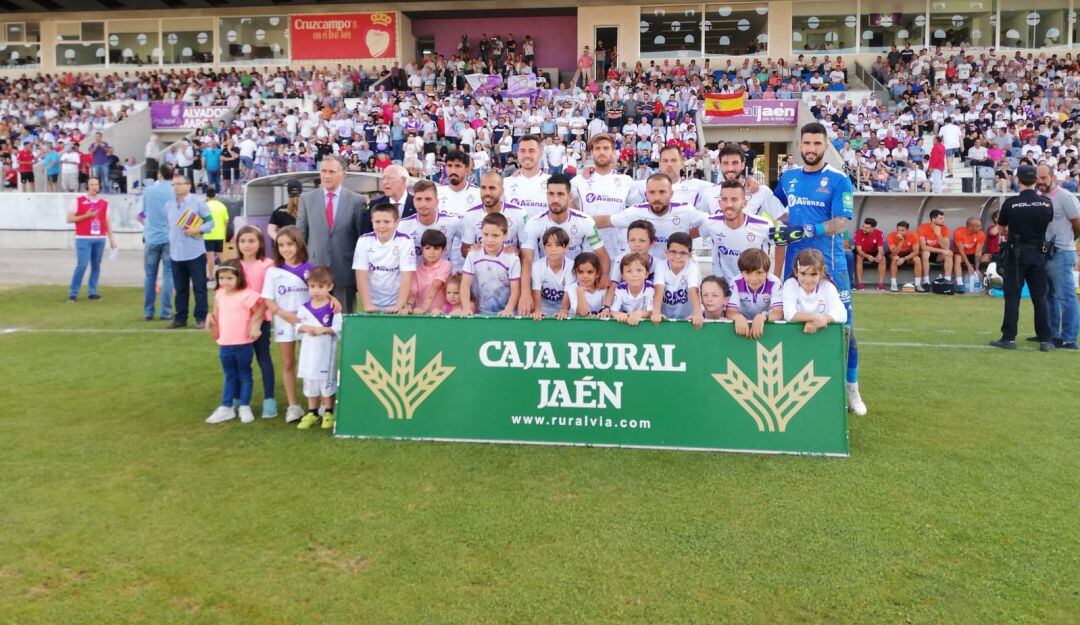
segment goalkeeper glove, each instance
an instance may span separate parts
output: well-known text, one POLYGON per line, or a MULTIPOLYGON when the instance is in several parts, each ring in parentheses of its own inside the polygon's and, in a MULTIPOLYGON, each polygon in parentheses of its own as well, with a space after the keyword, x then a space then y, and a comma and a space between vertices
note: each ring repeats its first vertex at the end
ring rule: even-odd
POLYGON ((792 227, 785 226, 773 227, 769 229, 769 237, 775 245, 782 247, 801 240, 811 238, 815 235, 815 228, 811 225, 792 227))

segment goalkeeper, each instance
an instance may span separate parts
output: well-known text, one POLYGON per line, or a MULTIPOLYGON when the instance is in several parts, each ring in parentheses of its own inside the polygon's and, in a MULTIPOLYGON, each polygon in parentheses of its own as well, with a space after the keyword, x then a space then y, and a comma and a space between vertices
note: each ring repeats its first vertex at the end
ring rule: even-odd
POLYGON ((824 159, 828 143, 826 128, 821 123, 808 123, 800 129, 799 149, 804 163, 803 168, 787 170, 781 176, 774 195, 788 208, 787 223, 770 229, 770 237, 777 246, 787 246, 783 276, 792 276, 792 264, 799 251, 809 248, 818 249, 824 256, 828 273, 835 284, 846 309, 849 338, 846 383, 848 410, 858 415, 865 415, 867 411, 858 388, 858 353, 853 327, 853 316, 850 285, 842 237, 853 214, 853 188, 846 174, 826 164, 824 159))

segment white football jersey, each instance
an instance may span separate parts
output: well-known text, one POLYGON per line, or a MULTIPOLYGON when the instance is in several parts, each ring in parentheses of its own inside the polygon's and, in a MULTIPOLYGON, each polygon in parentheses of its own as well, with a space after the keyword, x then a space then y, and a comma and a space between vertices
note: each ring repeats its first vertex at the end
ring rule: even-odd
MULTIPOLYGON (((480 204, 469 209, 462 218, 461 233, 462 243, 468 245, 481 242, 482 221, 488 213, 484 205, 480 204)), ((508 224, 508 230, 504 245, 510 247, 519 247, 520 234, 524 227, 528 217, 525 211, 517 206, 504 202, 499 212, 507 218, 508 224)))
MULTIPOLYGON (((707 181, 701 179, 692 178, 688 179, 682 179, 673 183, 671 203, 682 203, 695 208, 711 189, 713 185, 707 181)), ((646 191, 647 185, 647 179, 635 182, 642 201, 647 201, 646 191)))
POLYGON ((342 327, 342 315, 333 313, 329 304, 319 308, 312 308, 309 302, 296 311, 300 321, 296 326, 297 330, 303 326, 333 328, 334 334, 311 335, 306 333, 296 335, 301 344, 297 367, 297 376, 306 380, 335 380, 337 371, 336 350, 342 327))
POLYGON ((797 313, 804 313, 827 314, 835 323, 847 323, 847 311, 834 284, 824 277, 814 290, 808 293, 799 285, 797 278, 790 278, 783 283, 782 293, 784 313, 784 319, 790 322, 797 313))
POLYGON ((573 210, 567 209, 567 220, 561 223, 555 222, 549 212, 545 212, 526 223, 524 233, 521 239, 521 249, 530 249, 535 250, 536 258, 544 258, 543 244, 540 240, 544 232, 548 229, 555 226, 559 227, 566 231, 569 236, 570 240, 566 258, 571 260, 584 251, 595 251, 605 246, 591 217, 573 210))
POLYGON ((437 210, 434 223, 424 226, 416 213, 399 221, 398 232, 409 235, 412 239, 414 244, 414 252, 417 259, 422 258, 422 251, 421 240, 424 233, 428 230, 436 230, 443 233, 447 239, 447 249, 444 253, 444 258, 450 259, 451 243, 455 236, 460 237, 459 230, 461 221, 459 217, 441 210, 437 210))
POLYGON ((628 285, 624 282, 617 285, 614 294, 613 302, 611 306, 612 312, 652 311, 655 294, 654 282, 646 280, 642 289, 636 294, 632 293, 628 285))
POLYGON ((502 252, 496 256, 489 256, 483 249, 471 251, 468 255, 463 266, 463 273, 472 276, 471 295, 477 311, 482 314, 498 314, 507 306, 511 293, 511 282, 520 280, 520 261, 519 256, 502 252))
POLYGON ((761 288, 756 291, 752 290, 741 276, 730 283, 732 294, 727 305, 727 309, 735 309, 747 319, 752 320, 756 315, 764 313, 768 315, 773 308, 783 308, 782 288, 780 283, 775 276, 769 274, 761 288))
POLYGON ((664 293, 662 307, 662 314, 668 319, 688 319, 692 313, 692 306, 690 300, 690 289, 695 288, 700 289, 701 277, 697 263, 691 258, 686 263, 682 270, 677 273, 672 270, 668 262, 662 262, 658 264, 656 282, 663 285, 664 293))
POLYGON ((564 258, 561 268, 557 271, 552 269, 546 259, 538 259, 532 264, 531 279, 531 287, 533 291, 539 291, 541 298, 541 312, 546 315, 553 315, 560 311, 564 295, 567 289, 574 281, 571 262, 564 258))
MULTIPOLYGON (((639 193, 633 180, 628 175, 612 173, 605 175, 594 173, 587 180, 579 176, 572 179, 571 192, 575 206, 583 213, 590 216, 616 214, 622 212, 626 207, 640 202, 644 199, 639 193)), ((620 250, 623 245, 618 231, 604 229, 600 235, 606 248, 610 250, 620 250)))
POLYGON ((504 179, 504 185, 503 202, 517 206, 524 210, 530 219, 546 211, 549 206, 547 200, 547 182, 549 175, 545 173, 540 173, 532 177, 527 177, 518 172, 504 179))
POLYGON ((655 259, 664 259, 668 239, 674 232, 682 232, 689 233, 690 229, 701 225, 705 220, 705 216, 690 205, 681 204, 672 202, 667 213, 660 215, 653 214, 647 203, 638 204, 628 208, 622 212, 611 216, 613 229, 617 229, 621 236, 622 244, 620 249, 626 249, 626 230, 631 223, 638 220, 646 220, 654 225, 656 237, 650 252, 655 259))
MULTIPOLYGON (((761 184, 757 192, 747 196, 747 203, 743 210, 745 214, 760 218, 773 224, 787 214, 787 209, 775 196, 770 188, 761 184)), ((721 213, 720 199, 721 185, 715 185, 703 192, 697 204, 697 209, 711 216, 721 213)))
POLYGON ((712 275, 723 277, 730 285, 742 275, 738 268, 738 257, 747 249, 756 248, 764 250, 767 254, 771 254, 772 247, 768 237, 770 224, 762 219, 745 215, 744 223, 738 228, 730 228, 721 213, 706 218, 699 228, 700 237, 710 243, 712 248, 712 275))
MULTIPOLYGON (((481 202, 479 188, 469 183, 460 191, 454 191, 449 185, 438 185, 437 190, 439 210, 461 217, 465 214, 467 210, 481 202)), ((464 262, 464 258, 460 252, 461 245, 460 232, 450 242, 450 257, 455 273, 460 271, 464 262)))
POLYGON ((377 235, 373 232, 362 235, 358 240, 354 255, 352 269, 367 271, 372 303, 381 308, 392 306, 396 304, 400 290, 401 276, 402 272, 415 272, 416 265, 413 241, 410 235, 395 231, 393 238, 384 243, 379 241, 377 235))
MULTIPOLYGON (((602 289, 595 289, 593 292, 585 291, 585 298, 586 304, 590 313, 598 313, 603 306, 604 298, 607 292, 602 289)), ((577 316, 578 297, 577 293, 578 285, 576 281, 566 286, 566 293, 569 305, 569 314, 572 316, 577 316)))

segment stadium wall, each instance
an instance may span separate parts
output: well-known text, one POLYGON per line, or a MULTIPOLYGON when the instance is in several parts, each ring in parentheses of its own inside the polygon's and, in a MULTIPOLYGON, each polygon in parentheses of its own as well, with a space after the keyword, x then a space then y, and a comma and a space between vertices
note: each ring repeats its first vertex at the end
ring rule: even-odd
POLYGON ((557 67, 562 71, 573 71, 579 50, 577 35, 577 18, 571 14, 539 17, 448 18, 427 18, 417 17, 412 20, 413 37, 434 36, 436 52, 447 57, 455 55, 462 35, 467 34, 474 52, 482 34, 502 34, 513 33, 519 42, 527 35, 531 35, 536 45, 536 62, 539 67, 557 67))

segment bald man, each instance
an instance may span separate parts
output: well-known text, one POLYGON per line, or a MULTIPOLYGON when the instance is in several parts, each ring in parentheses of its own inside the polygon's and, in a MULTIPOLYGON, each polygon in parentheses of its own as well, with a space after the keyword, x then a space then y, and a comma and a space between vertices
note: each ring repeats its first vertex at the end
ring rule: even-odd
POLYGON ((384 202, 389 202, 397 207, 401 220, 416 213, 412 196, 408 191, 408 171, 400 165, 391 165, 384 170, 381 180, 380 185, 384 195, 373 200, 371 207, 384 202))

